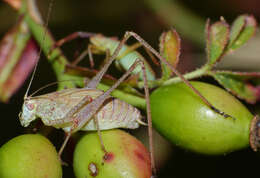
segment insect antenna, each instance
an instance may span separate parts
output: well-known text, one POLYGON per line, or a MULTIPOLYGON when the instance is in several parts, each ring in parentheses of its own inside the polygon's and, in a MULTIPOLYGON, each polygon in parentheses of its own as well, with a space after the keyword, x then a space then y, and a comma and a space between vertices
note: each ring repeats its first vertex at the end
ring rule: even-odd
MULTIPOLYGON (((36 71, 39 61, 42 51, 42 48, 40 47, 37 57, 37 62, 33 70, 32 75, 30 79, 30 81, 27 88, 26 92, 24 96, 24 101, 27 97, 28 99, 28 94, 33 80, 35 75, 36 71)), ((42 43, 43 41, 43 45, 44 43, 46 38, 47 30, 47 29, 49 22, 51 12, 54 2, 54 0, 50 0, 49 6, 47 12, 47 16, 46 23, 43 25, 45 29, 43 36, 42 43)))
POLYGON ((42 87, 38 89, 28 96, 28 98, 31 97, 41 91, 49 87, 57 84, 63 82, 69 82, 73 81, 73 82, 77 81, 81 81, 83 80, 78 80, 72 79, 74 80, 70 79, 72 80, 67 80, 57 81, 49 83, 42 87))

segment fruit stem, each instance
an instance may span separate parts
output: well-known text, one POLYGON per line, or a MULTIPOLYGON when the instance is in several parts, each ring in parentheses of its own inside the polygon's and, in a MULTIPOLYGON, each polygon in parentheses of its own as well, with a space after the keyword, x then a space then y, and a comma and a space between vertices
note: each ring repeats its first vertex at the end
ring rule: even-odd
MULTIPOLYGON (((189 80, 192 79, 202 77, 204 75, 206 75, 208 70, 206 69, 209 69, 205 66, 204 66, 200 68, 195 70, 192 72, 188 73, 184 75, 183 75, 185 79, 189 80)), ((175 77, 171 78, 163 82, 162 85, 168 85, 178 83, 182 81, 179 77, 175 77)))

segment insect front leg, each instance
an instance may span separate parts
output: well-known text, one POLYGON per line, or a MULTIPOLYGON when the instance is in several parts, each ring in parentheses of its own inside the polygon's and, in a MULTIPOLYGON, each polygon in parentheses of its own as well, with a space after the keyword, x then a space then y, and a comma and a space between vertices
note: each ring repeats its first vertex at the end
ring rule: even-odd
POLYGON ((71 64, 76 66, 80 61, 88 55, 89 55, 90 67, 93 68, 94 68, 94 63, 93 56, 91 50, 91 45, 88 45, 87 49, 84 50, 71 64))
MULTIPOLYGON (((68 42, 73 40, 77 38, 88 38, 97 35, 97 34, 89 32, 75 32, 71 34, 56 42, 54 46, 53 45, 52 50, 63 45, 68 42)), ((91 51, 97 47, 93 46, 95 45, 89 44, 87 48, 72 62, 72 65, 76 65, 87 55, 89 55, 90 65, 91 68, 94 68, 94 61, 92 53, 94 53, 91 51)), ((105 49, 106 57, 103 64, 106 64, 107 62, 110 58, 110 53, 111 55, 110 49, 105 49)), ((131 48, 131 50, 135 50, 134 49, 139 47, 141 45, 139 44, 134 44, 131 48)))
POLYGON ((89 32, 84 32, 78 31, 80 32, 75 32, 67 36, 56 42, 52 48, 52 50, 63 45, 64 43, 68 42, 77 38, 88 38, 97 34, 89 32))
MULTIPOLYGON (((93 69, 94 69, 95 62, 94 61, 93 54, 92 49, 93 51, 93 45, 89 44, 87 48, 88 49, 86 49, 80 54, 78 58, 75 59, 72 63, 72 65, 76 65, 84 58, 88 55, 89 56, 90 68, 93 69)), ((110 58, 111 55, 109 54, 111 54, 109 49, 108 48, 105 52, 106 55, 105 58, 102 63, 100 69, 105 65, 103 64, 106 64, 110 58)))
MULTIPOLYGON (((66 43, 73 40, 77 38, 89 38, 99 34, 97 34, 89 32, 85 32, 79 31, 80 32, 75 32, 65 37, 60 40, 57 41, 53 47, 53 49, 59 47, 60 47, 66 43)), ((138 42, 128 47, 126 51, 119 56, 117 57, 122 58, 129 53, 137 49, 143 45, 138 42)), ((85 52, 83 56, 85 56, 89 53, 91 52, 91 48, 96 48, 100 51, 99 46, 91 45, 89 45, 85 52)), ((105 49, 103 52, 106 51, 105 49)), ((104 38, 106 38, 105 36, 104 38)))
MULTIPOLYGON (((119 44, 117 48, 116 49, 108 62, 106 63, 105 64, 98 74, 94 77, 92 79, 87 85, 86 88, 96 88, 101 79, 107 70, 110 65, 116 57, 118 54, 124 43, 124 38, 119 44)), ((80 37, 81 38, 88 38, 92 36, 96 35, 96 34, 88 32, 75 32, 58 41, 56 43, 53 47, 53 49, 54 49, 61 46, 65 43, 80 37)), ((125 40, 127 40, 126 38, 125 40)))

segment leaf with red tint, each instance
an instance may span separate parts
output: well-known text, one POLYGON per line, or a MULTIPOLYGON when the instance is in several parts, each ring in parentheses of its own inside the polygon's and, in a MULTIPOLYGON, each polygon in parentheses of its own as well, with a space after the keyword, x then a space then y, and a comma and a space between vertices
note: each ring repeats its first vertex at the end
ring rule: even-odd
MULTIPOLYGON (((179 61, 180 51, 181 45, 181 41, 179 36, 177 32, 173 29, 172 29, 167 32, 162 33, 162 34, 160 38, 160 46, 159 44, 160 49, 160 53, 170 64, 176 68, 179 61)), ((162 64, 162 69, 163 77, 168 78, 169 78, 172 73, 172 71, 164 64, 162 64)))
POLYGON ((242 31, 245 27, 246 23, 245 16, 238 16, 240 17, 236 18, 231 27, 230 34, 230 38, 228 46, 228 48, 230 48, 236 40, 242 31))
POLYGON ((207 49, 208 61, 208 65, 213 66, 219 61, 224 53, 224 50, 228 42, 229 38, 229 26, 225 21, 224 19, 221 19, 221 21, 219 21, 211 25, 210 24, 208 19, 206 26, 207 49))
POLYGON ((32 39, 31 38, 27 44, 26 48, 25 48, 21 57, 9 76, 5 83, 3 84, 1 89, 0 90, 0 96, 2 101, 7 101, 22 85, 26 79, 33 69, 37 62, 38 48, 36 42, 32 39))
POLYGON ((232 25, 231 30, 230 40, 228 45, 228 49, 227 50, 232 52, 232 51, 237 49, 243 45, 254 35, 256 31, 257 25, 256 19, 252 16, 248 15, 241 15, 236 19, 232 25))
POLYGON ((260 86, 257 82, 260 78, 260 72, 242 72, 222 71, 213 71, 209 74, 213 77, 226 89, 235 95, 239 98, 244 100, 248 102, 249 103, 253 104, 260 100, 260 86))
POLYGON ((14 42, 13 44, 15 33, 15 29, 11 29, 5 36, 2 40, 0 46, 0 73, 1 73, 5 65, 8 61, 7 59, 10 51, 11 51, 14 46, 14 42))
POLYGON ((36 44, 33 40, 30 40, 30 33, 25 22, 24 23, 23 18, 20 18, 17 24, 10 30, 8 32, 4 37, 1 42, 0 47, 0 101, 6 102, 22 84, 26 79, 26 78, 30 73, 34 66, 36 62, 38 48, 36 44))

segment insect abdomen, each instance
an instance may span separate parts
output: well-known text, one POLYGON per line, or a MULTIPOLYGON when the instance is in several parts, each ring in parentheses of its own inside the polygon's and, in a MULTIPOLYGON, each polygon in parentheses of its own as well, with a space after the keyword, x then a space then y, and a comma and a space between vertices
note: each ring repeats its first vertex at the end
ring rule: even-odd
MULTIPOLYGON (((125 102, 117 99, 114 99, 110 98, 110 99, 106 101, 100 110, 93 116, 97 118, 100 130, 104 130, 116 128, 127 128, 134 129, 139 127, 138 119, 139 120, 141 120, 141 115, 139 110, 125 102)), ((97 130, 93 120, 92 120, 84 126, 81 130, 97 130)))

